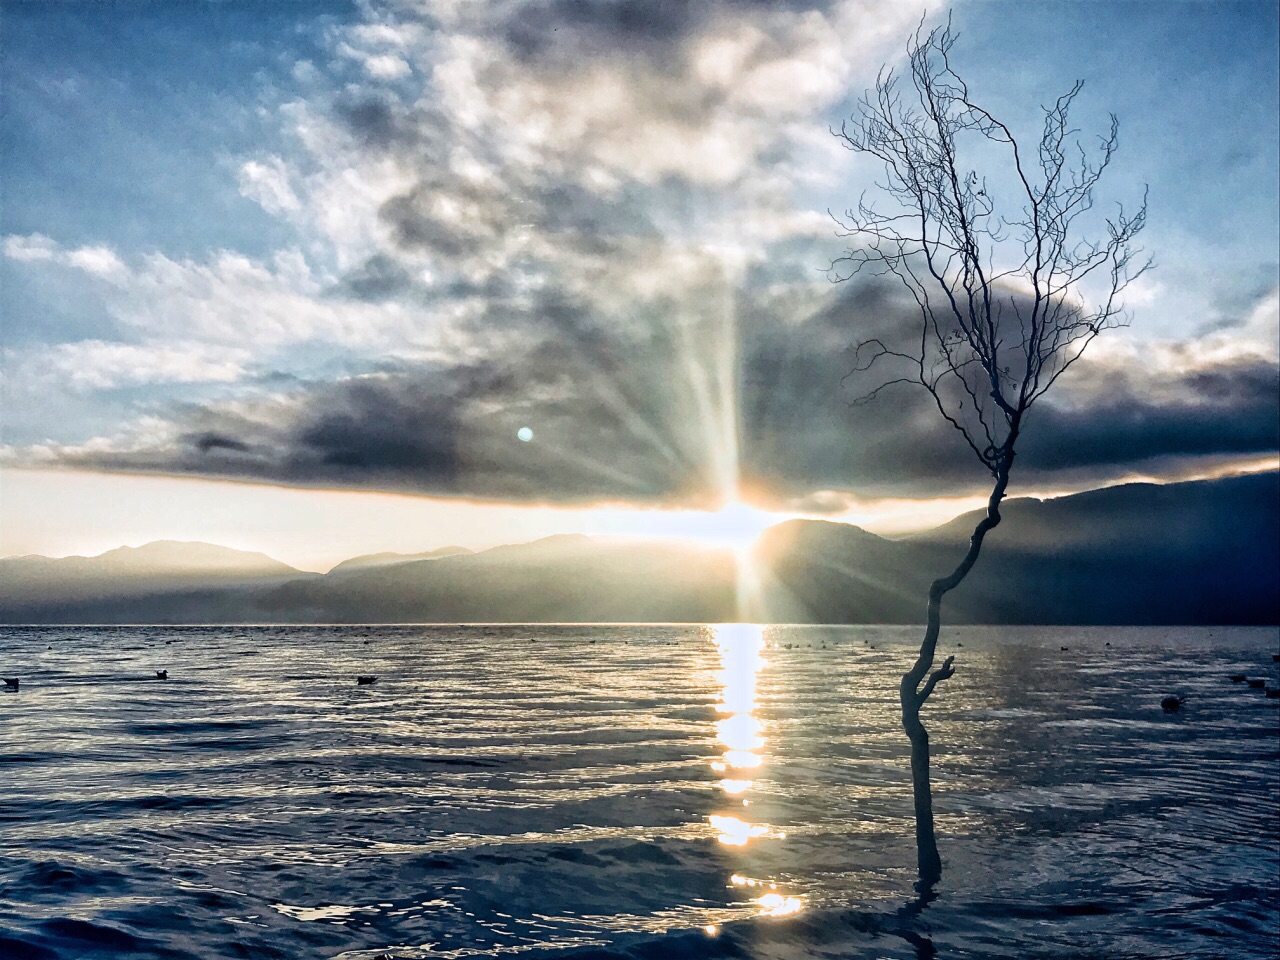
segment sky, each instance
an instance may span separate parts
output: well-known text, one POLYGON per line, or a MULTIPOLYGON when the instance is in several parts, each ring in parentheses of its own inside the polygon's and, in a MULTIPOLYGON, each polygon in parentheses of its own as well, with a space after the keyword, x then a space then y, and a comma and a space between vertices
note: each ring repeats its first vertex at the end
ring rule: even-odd
POLYGON ((908 319, 901 293, 872 276, 832 284, 826 267, 846 249, 831 219, 874 185, 878 171, 831 136, 883 65, 899 65, 916 24, 953 17, 956 65, 979 101, 1033 143, 1045 104, 1083 79, 1073 118, 1087 146, 1116 113, 1121 146, 1099 190, 1100 210, 1150 199, 1142 245, 1157 265, 1126 292, 1130 326, 1100 338, 1028 423, 1011 494, 1068 492, 1140 477, 1169 481, 1277 463, 1278 198, 1277 7, 1273 2, 959 2, 949 8, 908 3, 630 0, 369 0, 363 3, 212 0, 9 2, 0 11, 0 350, 0 555, 89 553, 160 538, 212 540, 320 570, 358 552, 487 546, 561 532, 738 537, 786 515, 827 516, 890 533, 935 524, 980 502, 989 478, 959 438, 914 394, 851 407, 851 345, 908 319))

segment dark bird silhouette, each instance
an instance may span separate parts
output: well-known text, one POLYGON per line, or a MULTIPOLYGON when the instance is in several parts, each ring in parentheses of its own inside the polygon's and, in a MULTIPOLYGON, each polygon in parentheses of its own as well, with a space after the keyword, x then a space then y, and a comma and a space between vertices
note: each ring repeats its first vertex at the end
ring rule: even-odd
POLYGON ((2 678, 7 690, 15 691, 19 690, 20 682, 18 678, 9 679, 9 678, 2 678))
POLYGON ((168 674, 167 670, 159 670, 155 671, 155 678, 159 680, 164 680, 168 679, 168 674))
POLYGON ((1112 644, 1108 641, 1109 642, 1105 642, 1105 646, 1108 647, 1112 646, 1110 645, 1112 644))
POLYGON ((357 685, 371 685, 377 681, 378 677, 374 676, 361 675, 357 677, 357 685))
POLYGON ((1234 683, 1243 683, 1248 678, 1244 675, 1240 674, 1233 674, 1229 676, 1229 680, 1234 683))
POLYGON ((1265 690, 1265 697, 1274 699, 1280 697, 1280 688, 1273 688, 1267 687, 1265 690))
POLYGON ((1261 688, 1265 687, 1266 679, 1259 678, 1255 679, 1249 679, 1247 682, 1249 687, 1254 688, 1261 688))
POLYGON ((1280 662, 1280 654, 1273 653, 1271 656, 1272 660, 1276 662, 1280 662))
POLYGON ((1065 646, 1063 646, 1059 649, 1064 652, 1065 652, 1069 650, 1069 648, 1065 646))
POLYGON ((1186 697, 1172 696, 1168 696, 1162 699, 1161 704, 1164 711, 1169 712, 1173 712, 1179 710, 1185 701, 1186 697))

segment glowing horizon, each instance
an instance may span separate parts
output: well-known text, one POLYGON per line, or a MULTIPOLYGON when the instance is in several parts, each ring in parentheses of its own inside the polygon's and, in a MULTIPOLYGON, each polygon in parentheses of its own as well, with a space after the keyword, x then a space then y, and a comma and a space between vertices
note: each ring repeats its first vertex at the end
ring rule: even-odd
MULTIPOLYGON (((96 555, 121 546, 137 546, 157 540, 202 541, 266 554, 301 570, 322 572, 351 557, 378 552, 416 553, 453 545, 479 550, 570 532, 599 537, 669 539, 733 549, 741 556, 760 533, 777 523, 793 519, 812 519, 854 524, 884 537, 926 531, 985 504, 985 496, 918 499, 867 499, 837 513, 768 510, 736 499, 713 511, 616 505, 583 507, 507 504, 379 492, 314 489, 197 478, 0 468, 0 489, 8 518, 0 530, 0 557, 33 554, 55 557, 96 555)), ((1280 469, 1280 458, 1237 458, 1176 479, 1209 479, 1229 475, 1280 469)), ((1081 492, 1079 487, 1045 491, 1018 489, 1012 496, 1047 498, 1081 492)), ((1116 482, 1163 482, 1159 476, 1135 475, 1116 482)))

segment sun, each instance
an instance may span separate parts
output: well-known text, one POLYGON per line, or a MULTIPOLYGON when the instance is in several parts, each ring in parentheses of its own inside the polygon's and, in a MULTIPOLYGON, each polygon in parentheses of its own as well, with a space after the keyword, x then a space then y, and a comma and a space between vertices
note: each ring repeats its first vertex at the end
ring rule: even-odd
POLYGON ((697 537, 702 540, 727 546, 740 553, 751 550, 764 530, 782 520, 779 516, 752 506, 742 501, 731 501, 717 511, 709 513, 697 537))

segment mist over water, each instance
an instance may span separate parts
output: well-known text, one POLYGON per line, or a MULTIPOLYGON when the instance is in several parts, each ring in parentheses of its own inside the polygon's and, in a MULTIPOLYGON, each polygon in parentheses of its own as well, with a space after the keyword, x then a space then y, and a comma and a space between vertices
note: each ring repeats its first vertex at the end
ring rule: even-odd
POLYGON ((1275 957, 1280 932, 1280 701, 1227 678, 1236 672, 1278 683, 1275 628, 944 628, 939 654, 957 654, 957 673, 925 708, 934 748, 934 789, 944 876, 936 902, 911 913, 914 860, 907 747, 897 716, 897 682, 919 643, 914 627, 506 626, 10 627, 0 630, 0 674, 22 678, 18 693, 0 693, 0 958, 149 957, 646 957, 1275 957), (1183 710, 1166 715, 1159 702, 1167 693, 1187 696, 1183 710))

